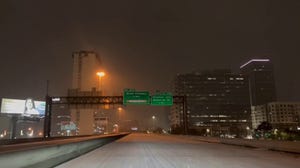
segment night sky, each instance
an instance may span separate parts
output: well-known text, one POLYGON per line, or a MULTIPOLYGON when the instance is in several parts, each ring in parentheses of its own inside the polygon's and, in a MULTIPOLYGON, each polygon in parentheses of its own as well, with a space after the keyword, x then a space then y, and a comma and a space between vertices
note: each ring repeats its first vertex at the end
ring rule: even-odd
POLYGON ((228 68, 238 71, 239 66, 251 58, 266 56, 270 57, 274 64, 278 99, 282 101, 300 101, 300 95, 300 68, 299 64, 300 58, 300 0, 205 0, 151 0, 147 1, 135 0, 104 1, 100 0, 79 0, 51 1, 29 0, 24 1, 14 0, 0 0, 0 49, 1 53, 0 72, 0 97, 13 98, 20 98, 33 97, 37 99, 44 99, 46 92, 46 81, 50 80, 50 95, 66 95, 66 90, 71 86, 72 60, 72 52, 82 50, 92 50, 100 54, 107 77, 102 79, 106 94, 119 95, 124 88, 133 88, 152 91, 159 90, 167 90, 171 80, 177 73, 185 73, 200 70, 220 68, 228 68))

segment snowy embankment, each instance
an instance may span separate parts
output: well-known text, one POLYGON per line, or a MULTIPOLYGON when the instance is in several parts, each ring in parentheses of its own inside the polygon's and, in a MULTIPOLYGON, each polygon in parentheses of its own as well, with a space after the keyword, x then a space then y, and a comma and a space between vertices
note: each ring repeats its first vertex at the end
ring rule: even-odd
POLYGON ((191 138, 197 140, 213 143, 220 143, 225 144, 242 146, 249 147, 258 148, 262 148, 271 150, 287 152, 298 153, 300 154, 300 142, 298 141, 288 141, 268 140, 252 140, 248 139, 228 138, 222 138, 212 137, 192 136, 188 136, 191 138))

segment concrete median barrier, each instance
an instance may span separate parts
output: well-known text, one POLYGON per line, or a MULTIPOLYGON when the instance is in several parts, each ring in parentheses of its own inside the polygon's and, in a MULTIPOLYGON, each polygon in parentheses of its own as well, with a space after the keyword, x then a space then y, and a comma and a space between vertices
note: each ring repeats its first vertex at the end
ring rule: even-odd
POLYGON ((0 159, 1 167, 14 168, 26 167, 35 168, 42 168, 52 167, 81 155, 106 144, 114 141, 129 134, 116 134, 114 135, 96 136, 84 137, 61 140, 57 140, 41 142, 28 143, 11 145, 1 146, 0 149, 0 159))

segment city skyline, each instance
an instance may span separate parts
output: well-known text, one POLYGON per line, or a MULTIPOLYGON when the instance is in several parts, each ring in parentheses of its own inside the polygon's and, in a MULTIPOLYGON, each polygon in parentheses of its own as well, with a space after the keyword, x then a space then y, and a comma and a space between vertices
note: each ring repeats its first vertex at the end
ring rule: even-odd
POLYGON ((111 1, 95 0, 50 1, 30 0, 23 1, 13 0, 0 0, 0 112, 0 159, 1 167, 177 167, 298 167, 300 159, 300 77, 300 49, 300 0, 115 0, 111 1))
POLYGON ((269 57, 274 65, 275 78, 278 98, 279 101, 295 101, 300 100, 299 77, 290 75, 300 70, 297 65, 299 52, 296 45, 300 36, 299 30, 300 26, 297 20, 300 14, 298 10, 299 2, 259 1, 227 2, 218 1, 218 3, 189 1, 185 2, 176 1, 164 2, 157 1, 149 2, 143 2, 135 1, 114 3, 110 2, 100 2, 91 0, 88 4, 75 1, 71 4, 64 2, 49 2, 43 3, 32 1, 27 3, 6 1, 1 1, 1 34, 0 45, 3 60, 0 64, 0 75, 4 77, 1 83, 0 92, 0 97, 17 98, 33 97, 42 100, 46 94, 46 81, 50 80, 49 95, 67 95, 67 89, 71 87, 72 69, 72 51, 88 50, 97 52, 103 61, 103 66, 108 75, 103 80, 103 87, 107 89, 111 95, 121 95, 123 88, 134 88, 154 92, 158 90, 167 90, 172 79, 179 73, 186 73, 211 69, 229 68, 236 72, 242 64, 253 58, 269 57))

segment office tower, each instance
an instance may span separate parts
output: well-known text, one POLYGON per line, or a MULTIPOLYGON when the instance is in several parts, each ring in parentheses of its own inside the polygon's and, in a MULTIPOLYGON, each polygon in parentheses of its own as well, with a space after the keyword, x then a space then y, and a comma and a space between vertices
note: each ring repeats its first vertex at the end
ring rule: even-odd
POLYGON ((269 102, 276 101, 276 91, 274 77, 273 66, 270 60, 271 59, 251 59, 240 67, 241 72, 249 77, 249 82, 250 104, 253 106, 265 104, 269 102))
MULTIPOLYGON (((211 71, 207 71, 184 74, 179 74, 175 77, 174 84, 174 94, 177 95, 186 96, 186 104, 187 126, 190 133, 212 136, 246 136, 247 129, 251 128, 251 118, 248 87, 248 80, 245 75, 232 73, 230 70, 215 70, 211 71)), ((171 121, 171 125, 174 131, 182 128, 184 123, 183 108, 181 105, 175 105, 171 108, 171 112, 169 117, 171 121)))

